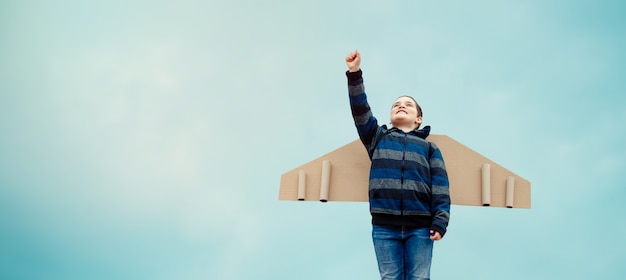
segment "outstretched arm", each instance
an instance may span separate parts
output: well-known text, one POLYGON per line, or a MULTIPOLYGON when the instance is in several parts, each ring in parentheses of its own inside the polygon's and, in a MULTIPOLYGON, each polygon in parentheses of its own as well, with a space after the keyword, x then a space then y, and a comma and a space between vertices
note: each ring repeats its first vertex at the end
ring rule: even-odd
POLYGON ((349 53, 346 58, 346 64, 349 70, 346 73, 348 81, 348 85, 350 104, 353 118, 360 138, 365 147, 369 151, 378 127, 377 119, 372 114, 371 109, 367 101, 363 83, 362 72, 360 68, 361 56, 359 52, 355 50, 349 53))

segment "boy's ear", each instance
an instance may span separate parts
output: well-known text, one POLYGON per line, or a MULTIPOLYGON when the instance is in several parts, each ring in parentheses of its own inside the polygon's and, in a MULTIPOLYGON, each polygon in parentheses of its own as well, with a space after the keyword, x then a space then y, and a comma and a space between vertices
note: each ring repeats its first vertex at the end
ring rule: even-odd
POLYGON ((418 117, 417 118, 415 122, 415 124, 421 124, 422 122, 422 117, 420 116, 418 117))

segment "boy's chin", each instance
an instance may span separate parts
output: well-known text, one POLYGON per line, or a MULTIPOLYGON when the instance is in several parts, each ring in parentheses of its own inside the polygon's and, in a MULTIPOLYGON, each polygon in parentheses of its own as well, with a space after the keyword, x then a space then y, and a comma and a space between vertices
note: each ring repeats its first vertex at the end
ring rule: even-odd
POLYGON ((391 124, 396 125, 406 125, 412 123, 412 121, 407 118, 401 116, 396 118, 395 118, 390 121, 391 124))

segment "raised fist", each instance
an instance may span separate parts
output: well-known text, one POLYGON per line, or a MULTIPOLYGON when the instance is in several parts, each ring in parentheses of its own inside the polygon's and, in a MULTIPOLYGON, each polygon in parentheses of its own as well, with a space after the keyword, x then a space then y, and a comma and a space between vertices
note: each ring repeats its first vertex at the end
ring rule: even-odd
POLYGON ((360 70, 361 57, 359 51, 358 53, 358 49, 349 53, 346 58, 346 63, 348 67, 350 72, 356 72, 360 70))

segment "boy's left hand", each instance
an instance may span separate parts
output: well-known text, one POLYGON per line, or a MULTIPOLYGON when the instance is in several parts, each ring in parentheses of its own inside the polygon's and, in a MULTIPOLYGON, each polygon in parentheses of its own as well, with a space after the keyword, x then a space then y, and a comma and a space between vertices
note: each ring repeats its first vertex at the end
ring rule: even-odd
POLYGON ((442 239, 442 238, 441 234, 437 231, 431 229, 430 232, 430 239, 434 241, 437 241, 442 239))

